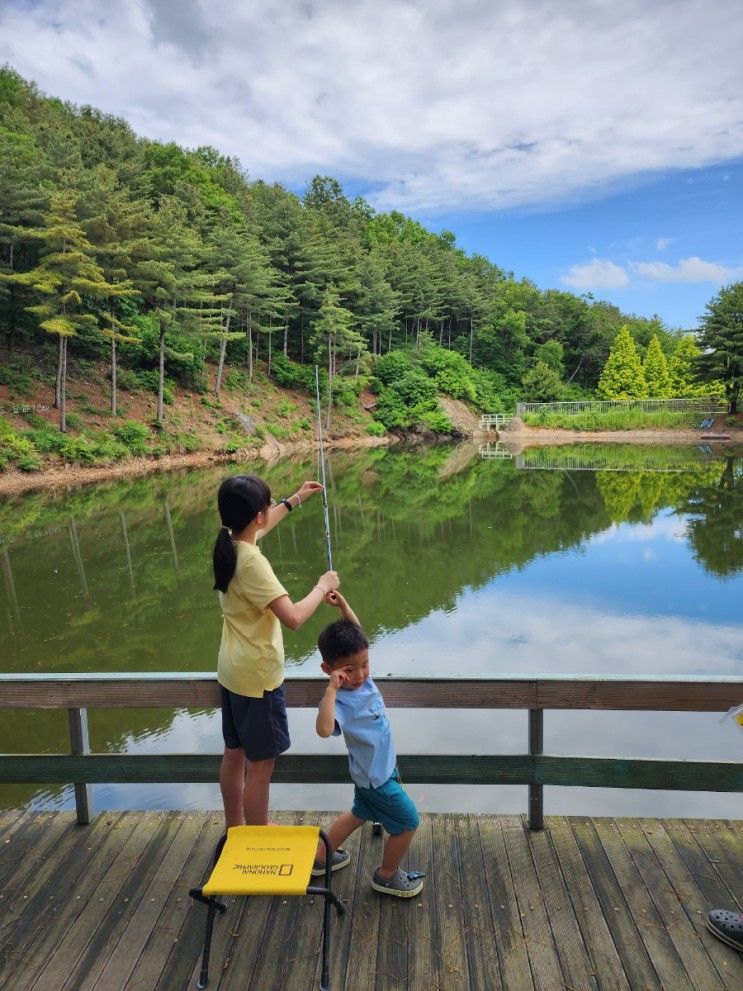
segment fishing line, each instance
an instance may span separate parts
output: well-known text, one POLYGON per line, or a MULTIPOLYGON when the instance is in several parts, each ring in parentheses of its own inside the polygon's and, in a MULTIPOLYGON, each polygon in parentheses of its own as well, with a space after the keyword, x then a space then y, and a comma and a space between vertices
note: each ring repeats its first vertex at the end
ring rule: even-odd
POLYGON ((323 440, 322 425, 321 419, 322 419, 320 395, 319 380, 319 368, 316 364, 315 368, 317 413, 317 420, 319 447, 319 455, 321 474, 322 488, 322 498, 327 556, 328 570, 333 571, 333 566, 328 504, 323 440))

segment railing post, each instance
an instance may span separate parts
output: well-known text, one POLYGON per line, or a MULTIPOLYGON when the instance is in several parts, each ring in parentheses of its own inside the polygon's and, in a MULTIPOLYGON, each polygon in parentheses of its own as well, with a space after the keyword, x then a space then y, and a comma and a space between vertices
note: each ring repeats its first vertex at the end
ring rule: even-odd
MULTIPOLYGON (((71 752, 74 756, 90 753, 87 708, 69 708, 68 712, 69 718, 71 752)), ((90 824, 92 804, 91 792, 88 784, 76 782, 74 786, 77 821, 80 826, 90 824)))
MULTIPOLYGON (((529 756, 537 756, 543 754, 543 709, 529 709, 529 756)), ((541 784, 531 783, 529 787, 529 830, 543 830, 543 788, 541 784)))

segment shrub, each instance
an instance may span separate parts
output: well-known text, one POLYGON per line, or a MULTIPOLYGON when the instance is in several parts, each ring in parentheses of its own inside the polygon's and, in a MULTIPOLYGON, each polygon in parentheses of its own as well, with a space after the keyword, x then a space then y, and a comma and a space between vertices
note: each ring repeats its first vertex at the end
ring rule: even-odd
POLYGON ((136 455, 142 455, 146 453, 150 434, 148 429, 145 425, 133 420, 128 420, 115 427, 112 431, 113 436, 124 445, 129 452, 136 455))
POLYGON ((231 391, 238 389, 246 390, 249 386, 249 381, 247 373, 239 370, 231 370, 227 375, 225 381, 226 388, 231 391))
POLYGON ((389 385, 413 369, 413 365, 411 351, 398 349, 390 352, 378 358, 374 364, 374 376, 385 385, 389 385))
POLYGON ((383 436, 387 432, 384 424, 376 420, 373 420, 366 425, 366 433, 371 436, 383 436))
POLYGON ((446 414, 442 410, 438 410, 427 411, 420 414, 419 421, 423 426, 435 433, 446 434, 450 434, 454 431, 452 425, 446 414))
MULTIPOLYGON (((276 384, 286 388, 302 387, 311 392, 315 392, 315 375, 313 366, 303 365, 293 361, 280 352, 272 356, 272 375, 276 384)), ((327 378, 327 374, 321 371, 320 375, 321 381, 321 389, 323 386, 323 374, 327 378)))

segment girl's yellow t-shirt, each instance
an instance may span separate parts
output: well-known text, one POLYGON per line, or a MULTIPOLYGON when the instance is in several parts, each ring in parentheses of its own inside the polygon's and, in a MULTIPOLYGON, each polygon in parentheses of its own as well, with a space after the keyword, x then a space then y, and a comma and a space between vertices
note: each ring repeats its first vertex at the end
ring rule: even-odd
POLYGON ((236 569, 226 593, 218 593, 223 614, 223 627, 218 662, 218 681, 230 691, 244 696, 260 698, 264 692, 277 688, 284 681, 284 648, 280 621, 268 607, 271 602, 287 593, 276 577, 270 564, 256 545, 235 540, 237 555, 236 569))

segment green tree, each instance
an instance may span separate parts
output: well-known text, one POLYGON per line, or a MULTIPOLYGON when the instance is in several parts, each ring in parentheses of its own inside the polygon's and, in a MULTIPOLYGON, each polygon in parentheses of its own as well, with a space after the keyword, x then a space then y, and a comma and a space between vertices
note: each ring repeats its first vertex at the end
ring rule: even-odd
POLYGON ((91 311, 91 300, 107 300, 132 293, 131 287, 125 283, 117 285, 107 282, 100 267, 93 258, 93 247, 76 218, 76 195, 71 192, 59 192, 52 195, 48 214, 44 218, 44 227, 35 232, 42 244, 38 266, 24 273, 0 274, 0 278, 31 288, 42 297, 42 302, 26 307, 27 311, 40 318, 40 328, 59 338, 58 363, 55 404, 60 409, 60 431, 66 431, 67 341, 84 328, 98 328, 98 317, 91 311))
POLYGON ((559 401, 564 393, 565 387, 558 372, 543 360, 539 359, 534 366, 522 377, 523 399, 528 402, 548 402, 559 401))
POLYGON ((666 357, 662 349, 658 336, 654 334, 651 339, 643 363, 643 372, 645 376, 648 398, 669 398, 673 395, 671 378, 666 357))
POLYGON ((698 380, 707 383, 719 380, 723 382, 729 414, 737 414, 740 391, 743 380, 743 280, 723 288, 706 306, 706 312, 702 318, 699 342, 701 353, 695 360, 695 373, 698 380))
POLYGON ((636 345, 627 325, 623 325, 616 336, 597 386, 597 394, 600 398, 610 400, 623 400, 647 397, 647 387, 636 345))

